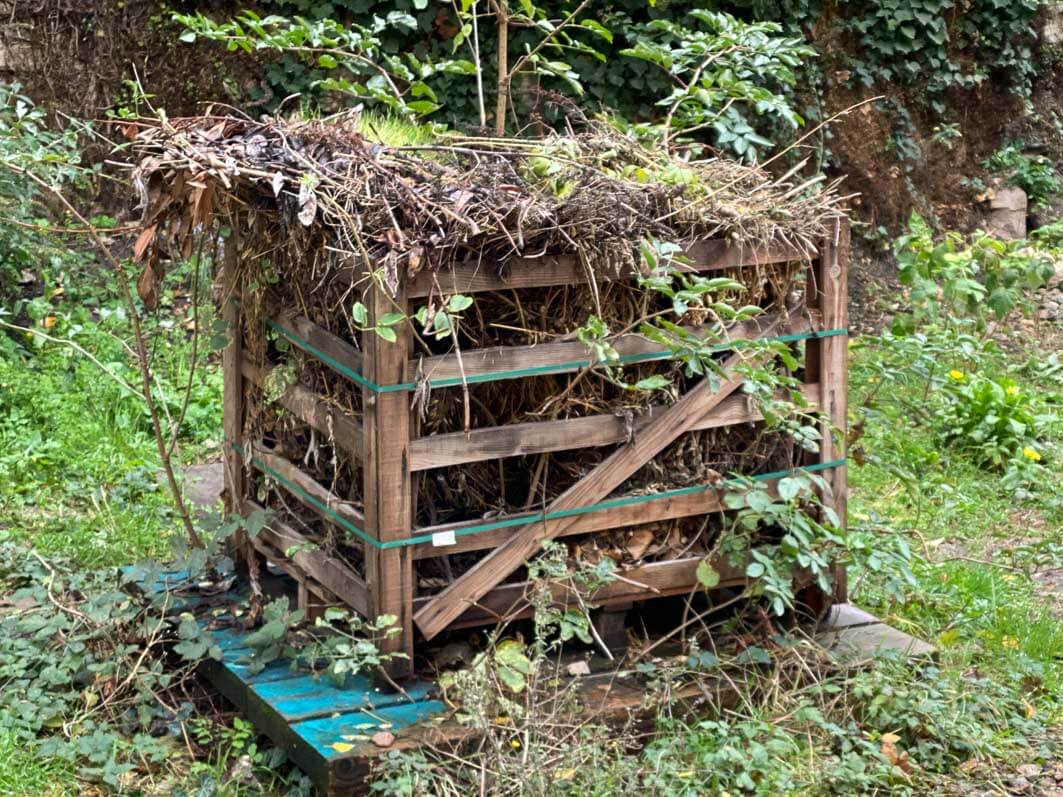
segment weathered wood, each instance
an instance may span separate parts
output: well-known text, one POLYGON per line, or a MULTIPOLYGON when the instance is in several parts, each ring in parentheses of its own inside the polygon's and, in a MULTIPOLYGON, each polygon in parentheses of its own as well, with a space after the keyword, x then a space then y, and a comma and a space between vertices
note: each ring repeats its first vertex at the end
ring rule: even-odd
MULTIPOLYGON (((408 393, 402 391, 378 393, 363 387, 365 445, 364 496, 367 533, 382 542, 405 539, 413 526, 412 480, 409 465, 409 447, 411 423, 408 393)), ((392 615, 398 618, 399 634, 378 642, 383 653, 406 653, 407 659, 393 659, 388 669, 393 677, 406 677, 413 672, 412 602, 414 586, 411 550, 409 546, 384 549, 366 545, 366 577, 370 594, 370 609, 373 616, 392 615)), ((379 386, 407 382, 407 364, 412 342, 412 332, 407 324, 395 326, 397 341, 392 344, 369 330, 363 336, 365 378, 379 386)), ((367 291, 368 329, 376 325, 376 319, 406 305, 405 295, 401 285, 393 300, 375 282, 367 291)))
MULTIPOLYGON (((312 392, 298 384, 292 384, 276 401, 302 421, 320 433, 327 439, 332 440, 348 454, 360 462, 363 457, 364 437, 362 425, 341 410, 324 402, 312 392)), ((245 358, 242 363, 242 375, 261 390, 264 390, 270 369, 257 366, 245 358)))
MULTIPOLYGON (((585 506, 602 500, 646 462, 685 432, 703 416, 740 387, 744 379, 735 370, 747 360, 740 354, 734 354, 725 361, 717 389, 711 392, 707 379, 701 381, 666 411, 650 422, 634 441, 616 451, 549 505, 548 513, 585 506)), ((540 548, 543 542, 559 535, 572 521, 571 516, 555 520, 528 524, 479 562, 418 611, 414 619, 423 634, 431 639, 526 561, 540 548)), ((763 331, 765 335, 773 334, 781 321, 763 331)))
POLYGON ((297 607, 305 612, 312 611, 312 606, 342 606, 342 601, 322 586, 294 562, 286 556, 284 551, 271 543, 269 537, 260 534, 248 539, 250 546, 267 561, 274 565, 296 582, 297 598, 297 607))
MULTIPOLYGON (((699 587, 695 571, 702 557, 690 557, 682 559, 651 563, 623 571, 624 581, 617 580, 607 584, 586 599, 598 606, 610 606, 632 601, 686 594, 699 587)), ((453 628, 471 627, 507 620, 521 619, 530 615, 529 592, 530 585, 526 582, 498 585, 466 608, 448 627, 453 628)), ((731 567, 722 557, 713 564, 721 578, 718 588, 743 586, 747 581, 743 569, 731 567)), ((559 584, 551 588, 552 596, 559 606, 567 606, 577 600, 569 585, 559 584)), ((433 597, 416 599, 415 603, 419 612, 430 605, 433 597)))
MULTIPOLYGON (((521 423, 418 438, 411 443, 411 470, 416 471, 505 457, 602 446, 625 442, 668 408, 661 406, 653 406, 637 417, 626 417, 622 415, 601 415, 563 420, 521 423)), ((690 427, 694 431, 760 421, 763 417, 745 396, 731 396, 690 427)), ((819 385, 807 384, 803 392, 810 405, 818 405, 819 385)))
MULTIPOLYGON (((359 576, 342 560, 323 551, 311 549, 307 538, 279 519, 274 514, 258 535, 299 568, 301 572, 310 577, 344 603, 364 616, 369 617, 369 603, 366 582, 359 576), (287 552, 293 548, 297 549, 288 557, 287 552)), ((251 511, 262 508, 253 502, 247 502, 251 511)))
MULTIPOLYGON (((261 463, 280 474, 283 478, 295 485, 304 493, 359 529, 365 530, 365 515, 349 502, 341 499, 322 485, 317 482, 288 460, 270 451, 259 444, 255 444, 251 449, 253 454, 252 464, 264 473, 261 463)), ((343 530, 329 515, 321 510, 314 502, 306 500, 299 493, 288 490, 294 497, 328 522, 343 530)), ((354 544, 363 544, 363 540, 353 537, 348 541, 354 544)), ((351 536, 349 532, 343 531, 347 536, 351 536)))
POLYGON ((239 450, 242 445, 244 414, 244 383, 241 367, 243 360, 243 344, 242 317, 238 296, 239 242, 235 228, 224 248, 222 318, 230 337, 222 355, 223 395, 223 448, 225 491, 224 499, 225 508, 228 513, 242 514, 242 502, 245 495, 244 462, 239 450))
MULTIPOLYGON (((640 504, 612 507, 572 516, 571 523, 558 533, 559 537, 631 527, 686 517, 726 511, 720 492, 716 490, 701 491, 652 499, 640 504)), ((418 560, 444 555, 496 548, 512 537, 521 526, 516 524, 506 527, 462 536, 460 531, 481 524, 484 520, 474 520, 417 528, 414 536, 455 533, 455 544, 439 547, 430 542, 419 543, 414 546, 414 558, 418 560)), ((500 521, 525 519, 529 521, 536 517, 536 513, 528 512, 495 518, 500 521)), ((770 494, 776 494, 777 479, 764 483, 770 494)))
MULTIPOLYGON (((410 365, 411 372, 420 372, 431 382, 464 378, 473 380, 482 375, 547 368, 550 374, 572 373, 592 364, 587 346, 579 341, 569 341, 525 346, 504 346, 462 351, 459 362, 456 352, 413 361, 410 365)), ((668 354, 668 348, 639 334, 629 334, 620 337, 612 343, 620 356, 659 355, 668 354)), ((771 314, 734 325, 719 337, 721 343, 732 341, 753 339, 763 336, 763 330, 778 322, 778 314, 771 314)), ((700 327, 688 327, 688 331, 701 337, 717 336, 715 325, 708 324, 700 327)), ((812 330, 820 330, 818 312, 810 317, 812 330)))
MULTIPOLYGON (((295 337, 287 339, 316 358, 320 359, 310 347, 324 354, 340 366, 360 374, 363 362, 362 354, 352 345, 307 319, 293 314, 283 314, 273 320, 277 325, 295 337), (309 346, 303 345, 300 340, 305 341, 309 346)), ((349 378, 342 370, 326 360, 320 360, 345 378, 349 378)))
MULTIPOLYGON (((845 458, 847 454, 847 416, 848 334, 814 341, 816 373, 807 375, 807 379, 817 379, 822 386, 820 408, 827 420, 821 427, 822 440, 819 456, 821 463, 845 458)), ((849 223, 839 223, 835 239, 824 242, 816 268, 817 299, 824 323, 831 328, 843 329, 848 327, 848 291, 849 223)), ((830 493, 821 497, 836 513, 843 528, 847 521, 848 482, 846 465, 842 464, 825 473, 824 477, 830 486, 830 493)), ((834 599, 842 604, 847 601, 846 572, 844 566, 837 566, 834 575, 834 599)))
MULTIPOLYGON (((511 258, 505 262, 504 272, 497 262, 466 262, 436 270, 425 269, 417 273, 410 281, 407 295, 411 298, 425 297, 433 293, 466 293, 586 283, 588 273, 573 254, 536 258, 511 258)), ((751 246, 734 245, 723 238, 693 243, 685 252, 691 262, 681 267, 696 272, 724 269, 739 266, 786 262, 804 259, 815 254, 785 245, 751 246)), ((620 273, 619 278, 629 278, 636 275, 633 271, 620 273)), ((610 279, 609 275, 602 273, 596 279, 610 279)))

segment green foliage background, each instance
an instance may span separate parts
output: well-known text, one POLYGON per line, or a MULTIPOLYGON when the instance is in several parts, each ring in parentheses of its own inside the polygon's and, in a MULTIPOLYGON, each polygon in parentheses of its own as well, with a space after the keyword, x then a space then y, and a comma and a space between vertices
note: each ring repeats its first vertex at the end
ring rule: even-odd
MULTIPOLYGON (((845 70, 853 87, 888 83, 909 88, 936 112, 944 113, 949 90, 973 87, 991 78, 1011 84, 1020 94, 1028 93, 1035 70, 1033 21, 1039 4, 1036 0, 863 0, 841 3, 818 0, 725 0, 713 3, 667 0, 649 3, 632 0, 613 0, 589 5, 585 12, 615 34, 611 46, 602 45, 607 61, 572 53, 571 62, 587 90, 581 102, 591 108, 606 107, 629 119, 643 120, 652 114, 653 101, 669 91, 668 77, 650 64, 619 56, 620 51, 633 45, 638 30, 656 18, 691 24, 690 11, 705 9, 728 12, 746 20, 773 20, 812 39, 824 55, 823 64, 808 63, 797 92, 814 91, 824 68, 845 70)), ((385 50, 437 59, 451 56, 451 42, 439 36, 439 29, 455 22, 448 3, 411 0, 265 0, 264 10, 281 14, 362 22, 397 9, 414 15, 418 29, 406 35, 396 30, 384 37, 385 50)), ((265 76, 278 101, 294 92, 307 92, 314 81, 326 78, 325 71, 288 56, 266 66, 265 76)), ((469 124, 476 116, 473 82, 460 77, 442 76, 434 88, 448 99, 440 121, 469 124)), ((488 69, 495 58, 494 30, 485 18, 480 37, 488 69)), ((519 30, 511 34, 511 51, 518 52, 538 39, 537 31, 519 30)), ((538 4, 552 18, 562 17, 577 4, 547 0, 538 4)))

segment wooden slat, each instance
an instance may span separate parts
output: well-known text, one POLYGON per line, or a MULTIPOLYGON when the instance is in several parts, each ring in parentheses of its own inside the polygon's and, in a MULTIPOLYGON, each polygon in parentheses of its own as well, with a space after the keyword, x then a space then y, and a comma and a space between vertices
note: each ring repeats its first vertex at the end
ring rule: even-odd
MULTIPOLYGON (((574 516, 571 523, 559 533, 558 538, 623 528, 628 528, 680 518, 726 511, 720 491, 707 491, 657 498, 637 505, 612 507, 574 516)), ((489 521, 470 520, 417 528, 413 536, 455 533, 454 545, 438 546, 430 542, 419 543, 414 546, 414 556, 416 560, 496 548, 514 535, 517 525, 462 535, 461 531, 489 521)), ((533 511, 499 517, 494 520, 530 520, 537 515, 533 511)), ((764 486, 770 495, 777 495, 777 479, 764 481, 764 486)))
POLYGON ((250 546, 263 557, 290 577, 296 582, 298 599, 298 608, 304 611, 310 610, 310 596, 314 597, 320 606, 338 606, 342 604, 341 600, 305 573, 293 562, 285 556, 284 550, 271 544, 269 535, 260 534, 249 539, 250 546))
MULTIPOLYGON (((411 416, 408 393, 402 392, 376 393, 363 387, 365 439, 364 496, 367 533, 383 543, 407 538, 413 525, 412 481, 409 466, 411 416)), ((387 666, 392 677, 403 678, 413 673, 413 644, 412 605, 414 581, 410 546, 383 549, 367 544, 365 558, 372 616, 392 615, 398 618, 399 634, 376 641, 383 653, 406 653, 406 659, 394 658, 387 666)), ((370 331, 363 335, 365 378, 378 385, 392 385, 407 382, 407 363, 412 345, 412 334, 409 324, 396 326, 396 342, 391 343, 370 331)), ((398 307, 407 306, 402 285, 393 299, 376 282, 367 290, 368 329, 374 327, 378 318, 398 307)))
MULTIPOLYGON (((324 402, 312 392, 298 384, 293 384, 276 400, 285 408, 302 421, 312 427, 328 439, 332 439, 347 453, 360 462, 363 457, 364 438, 362 425, 344 412, 324 402)), ((269 370, 254 364, 245 358, 242 364, 242 375, 260 389, 264 389, 269 370)))
MULTIPOLYGON (((281 315, 273 321, 288 332, 305 341, 315 349, 323 353, 342 366, 356 372, 361 373, 363 361, 362 354, 352 345, 314 323, 304 317, 293 315, 281 315)), ((316 357, 317 356, 296 340, 291 340, 292 343, 316 357)), ((327 362, 323 363, 347 379, 346 375, 327 362)))
MULTIPOLYGON (((586 599, 598 606, 603 606, 688 593, 697 587, 696 568, 702 557, 690 557, 672 561, 652 563, 620 572, 625 581, 617 580, 608 584, 586 599)), ((481 625, 520 618, 529 615, 528 595, 529 583, 523 582, 501 585, 493 589, 460 615, 449 627, 457 628, 481 625)), ((721 577, 719 588, 733 587, 745 584, 747 580, 742 569, 732 567, 722 558, 712 564, 721 577)), ((559 585, 551 590, 558 605, 567 605, 573 598, 569 586, 559 585)), ((422 598, 415 602, 420 610, 431 603, 431 598, 422 598)))
MULTIPOLYGON (((414 361, 410 365, 411 372, 421 372, 430 382, 473 377, 500 372, 517 372, 528 369, 550 367, 550 373, 568 373, 580 370, 590 364, 589 348, 578 340, 525 346, 504 346, 462 351, 459 360, 457 354, 451 353, 414 361)), ((620 356, 664 354, 668 348, 637 334, 627 334, 612 342, 620 356)), ((730 328, 720 341, 753 339, 763 335, 763 330, 777 323, 779 314, 771 314, 737 324, 730 328)), ((714 325, 687 328, 692 333, 704 337, 717 334, 714 325)), ((812 316, 814 330, 823 329, 818 324, 819 314, 812 316)))
MULTIPOLYGON (((241 304, 233 300, 238 299, 239 237, 235 228, 224 248, 224 262, 222 280, 225 299, 222 303, 222 317, 230 339, 222 354, 223 394, 223 437, 225 496, 225 508, 227 512, 241 514, 244 494, 244 463, 237 447, 242 445, 244 384, 241 366, 243 360, 241 304)), ((240 544, 238 532, 236 544, 240 544)))
MULTIPOLYGON (((847 409, 848 335, 814 341, 816 373, 806 373, 806 379, 817 379, 823 386, 820 407, 827 420, 821 428, 820 462, 828 462, 845 458, 847 454, 847 409)), ((848 327, 848 290, 849 226, 847 221, 841 221, 836 231, 836 239, 824 242, 815 270, 819 307, 825 323, 839 329, 848 327)), ((844 464, 825 474, 831 492, 822 498, 836 513, 843 528, 847 522, 847 470, 844 464)), ((834 567, 834 601, 844 603, 848 598, 845 566, 834 567)))
MULTIPOLYGON (((588 280, 586 271, 573 254, 535 258, 509 258, 503 272, 497 262, 466 262, 436 271, 426 269, 415 275, 408 286, 408 296, 412 298, 423 297, 441 291, 445 294, 478 292, 584 283, 588 280)), ((686 268, 698 272, 723 269, 737 266, 786 262, 804 259, 815 254, 782 244, 754 247, 734 245, 722 238, 695 243, 688 247, 685 254, 692 261, 686 268)), ((635 277, 635 272, 622 272, 619 278, 635 277)), ((597 279, 609 279, 608 275, 600 274, 597 279)))
MULTIPOLYGON (((739 354, 733 354, 722 366, 724 375, 715 391, 710 391, 707 379, 700 382, 666 411, 650 422, 634 441, 616 451, 549 505, 548 512, 577 508, 601 501, 638 469, 686 431, 703 416, 740 387, 744 378, 735 370, 748 361, 739 354)), ((522 528, 502 545, 490 553, 417 612, 414 619, 423 634, 431 639, 525 562, 539 549, 544 541, 558 536, 572 521, 571 516, 556 520, 530 524, 522 528)), ((772 334, 777 327, 765 330, 765 334, 772 334)))
MULTIPOLYGON (((303 575, 311 578, 343 602, 365 617, 370 617, 367 586, 365 581, 340 559, 329 555, 322 550, 306 550, 307 538, 277 518, 276 513, 272 513, 268 523, 258 535, 296 566, 303 575), (290 548, 301 548, 290 557, 285 555, 290 548)), ((262 508, 250 500, 247 507, 252 511, 262 508)))
MULTIPOLYGON (((661 406, 654 406, 631 421, 619 415, 600 415, 556 421, 532 422, 471 430, 468 434, 462 432, 424 437, 411 442, 411 470, 416 471, 505 457, 602 446, 624 442, 633 434, 637 433, 668 408, 661 406)), ((745 396, 732 396, 725 400, 690 428, 694 431, 759 421, 764 418, 745 396)), ((818 405, 819 385, 804 385, 803 392, 810 405, 818 405)))
MULTIPOLYGON (((358 528, 364 530, 366 524, 364 514, 358 510, 349 502, 341 499, 309 476, 288 460, 257 444, 251 448, 254 457, 295 485, 306 494, 358 528)), ((294 497, 328 522, 335 524, 334 520, 312 503, 303 499, 298 493, 290 492, 294 497)), ((364 542, 344 531, 352 543, 362 544, 364 542)), ((342 531, 342 526, 336 526, 342 531)))

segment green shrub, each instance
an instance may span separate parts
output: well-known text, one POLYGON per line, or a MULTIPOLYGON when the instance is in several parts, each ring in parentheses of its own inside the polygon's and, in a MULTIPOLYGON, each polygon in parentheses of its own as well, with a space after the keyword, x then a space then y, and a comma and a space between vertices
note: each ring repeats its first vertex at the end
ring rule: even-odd
POLYGON ((55 187, 81 184, 89 172, 81 166, 76 131, 73 125, 60 132, 48 128, 44 111, 19 92, 20 86, 0 83, 0 160, 4 165, 0 170, 0 303, 12 297, 24 269, 36 274, 42 265, 55 264, 69 256, 68 249, 57 242, 45 231, 47 210, 40 202, 41 188, 28 174, 55 187))
POLYGON ((898 318, 899 326, 910 329, 919 322, 969 320, 983 326, 987 308, 1000 320, 1018 305, 1025 290, 1038 288, 1047 282, 1054 270, 1051 255, 1022 241, 1002 241, 979 230, 970 239, 956 232, 947 232, 941 239, 935 239, 932 229, 922 216, 913 211, 910 217, 908 231, 897 239, 895 246, 901 284, 909 287, 913 316, 898 318))
POLYGON ((957 370, 952 370, 943 390, 945 404, 939 420, 942 436, 945 442, 970 455, 980 464, 1000 468, 1020 456, 1034 461, 1042 459, 1036 438, 1038 425, 1031 397, 1013 381, 1005 377, 991 378, 975 373, 970 374, 957 370))
POLYGON ((983 168, 1002 175, 1013 185, 1025 191, 1031 203, 1038 206, 1046 206, 1052 199, 1063 191, 1063 184, 1052 163, 1047 157, 1024 155, 1022 142, 1015 142, 1001 148, 982 164, 983 168))

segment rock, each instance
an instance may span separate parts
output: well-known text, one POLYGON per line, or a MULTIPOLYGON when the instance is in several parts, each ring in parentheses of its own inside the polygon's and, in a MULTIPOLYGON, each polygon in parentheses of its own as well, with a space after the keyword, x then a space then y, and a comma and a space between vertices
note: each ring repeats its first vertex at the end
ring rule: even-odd
POLYGON ((1050 289, 1057 286, 1063 285, 1063 258, 1062 258, 1056 262, 1054 268, 1054 274, 1049 279, 1047 284, 1050 289))
POLYGON ((1041 27, 1038 33, 1043 44, 1049 47, 1063 45, 1063 4, 1055 3, 1042 3, 1041 27))
POLYGON ((567 665, 567 672, 569 676, 574 676, 590 675, 590 669, 586 660, 577 660, 567 665))
POLYGON ((1013 187, 1005 187, 996 191, 990 201, 990 214, 988 222, 988 231, 997 237, 1009 240, 1020 240, 1026 238, 1026 223, 1028 207, 1028 201, 1026 193, 1021 189, 1013 187))
POLYGON ((1042 770, 1041 766, 1033 763, 1029 763, 1018 766, 1016 769, 1017 774, 1023 777, 1030 779, 1040 776, 1042 770))

